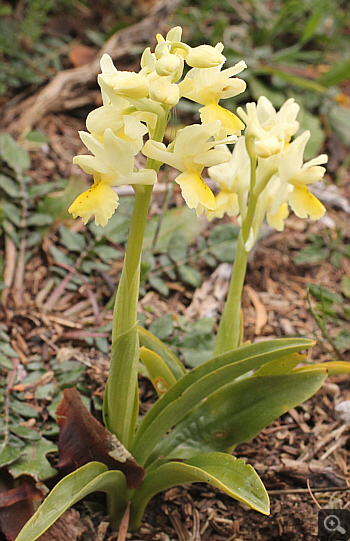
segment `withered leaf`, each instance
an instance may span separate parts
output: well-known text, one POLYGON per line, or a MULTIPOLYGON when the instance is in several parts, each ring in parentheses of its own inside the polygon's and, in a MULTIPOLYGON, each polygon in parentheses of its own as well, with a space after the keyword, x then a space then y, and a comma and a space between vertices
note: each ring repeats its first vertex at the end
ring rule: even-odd
POLYGON ((121 470, 125 475, 128 488, 140 489, 145 472, 119 440, 97 421, 85 407, 76 388, 64 389, 63 398, 57 409, 57 421, 60 431, 58 444, 59 450, 59 461, 56 467, 66 473, 70 472, 92 461, 102 462, 110 469, 121 470))
POLYGON ((35 500, 43 500, 45 492, 43 485, 40 491, 40 487, 24 480, 19 486, 2 491, 5 486, 9 487, 14 485, 14 481, 7 472, 2 471, 1 474, 3 483, 0 492, 0 530, 5 536, 8 541, 14 541, 22 528, 32 515, 35 509, 32 502, 35 500))

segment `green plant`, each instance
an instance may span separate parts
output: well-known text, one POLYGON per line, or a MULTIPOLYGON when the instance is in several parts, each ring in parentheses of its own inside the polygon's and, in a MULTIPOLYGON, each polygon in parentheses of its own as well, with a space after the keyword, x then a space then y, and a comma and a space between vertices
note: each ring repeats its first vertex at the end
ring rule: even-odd
MULTIPOLYGON (((326 209, 308 189, 308 185, 322 178, 327 157, 322 155, 304 164, 303 155, 310 133, 306 132, 292 140, 299 127, 296 118, 299 108, 293 99, 287 101, 278 113, 266 97, 247 105, 247 111, 237 110, 247 126, 235 115, 219 105, 219 100, 242 93, 246 84, 234 76, 245 68, 244 61, 221 72, 223 45, 190 47, 181 41, 181 28, 175 26, 164 38, 158 34, 155 54, 147 48, 142 56, 140 73, 118 72, 107 54, 101 59, 102 73, 99 80, 105 104, 87 117, 88 132, 80 133, 82 140, 94 156, 78 156, 73 160, 94 177, 94 184, 75 200, 69 210, 74 217, 81 216, 86 224, 93 213, 97 224, 106 226, 120 203, 113 187, 130 183, 136 192, 124 263, 115 301, 112 330, 111 364, 103 403, 104 429, 83 407, 75 390, 67 390, 57 411, 63 441, 70 442, 70 456, 62 443, 60 461, 65 466, 69 459, 82 465, 59 482, 17 537, 17 541, 34 541, 71 505, 94 490, 107 492, 111 526, 116 529, 130 504, 130 529, 138 528, 148 501, 159 491, 183 483, 204 481, 222 489, 232 497, 265 514, 269 514, 269 501, 265 488, 253 468, 229 454, 237 444, 252 439, 273 420, 315 393, 329 375, 350 371, 349 363, 336 362, 297 367, 306 358, 301 352, 310 348, 314 342, 303 338, 279 339, 244 345, 242 334, 241 296, 249 253, 257 239, 265 216, 272 227, 282 231, 290 206, 299 217, 320 218, 326 209), (150 332, 138 327, 137 314, 142 248, 150 198, 159 168, 165 162, 181 172, 175 179, 188 206, 200 215, 204 210, 209 218, 240 215, 242 228, 231 237, 236 249, 233 270, 227 301, 218 329, 212 357, 188 372, 174 353, 150 332), (201 123, 181 128, 167 147, 162 143, 171 110, 182 96, 200 104, 201 123), (140 358, 160 397, 138 425, 137 376, 140 358), (216 198, 202 178, 204 166, 209 166, 209 175, 220 184, 220 191, 216 198), (144 169, 136 169, 133 157, 141 150, 148 159, 144 169), (193 69, 181 80, 185 60, 193 69), (236 146, 232 154, 222 145, 234 142, 236 146), (143 137, 147 132, 149 139, 143 145, 143 137), (245 135, 237 138, 245 126, 245 135), (84 439, 94 443, 85 446, 84 439)), ((181 252, 181 243, 174 243, 172 249, 181 252)))

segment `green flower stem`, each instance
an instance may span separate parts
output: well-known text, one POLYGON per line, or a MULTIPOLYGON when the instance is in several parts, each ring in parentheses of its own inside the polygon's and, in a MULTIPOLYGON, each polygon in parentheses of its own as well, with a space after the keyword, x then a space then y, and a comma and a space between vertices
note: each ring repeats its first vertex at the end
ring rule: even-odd
MULTIPOLYGON (((137 382, 139 355, 139 345, 137 327, 137 310, 139 294, 140 264, 144 233, 152 191, 152 186, 144 186, 135 190, 135 199, 123 269, 121 275, 114 307, 112 334, 112 347, 110 367, 103 406, 105 423, 107 427, 122 443, 126 448, 130 448, 134 433, 138 412, 138 401, 137 382)), ((168 110, 164 110, 163 114, 159 116, 155 131, 154 140, 162 141, 166 126, 168 110)), ((148 159, 146 167, 158 171, 160 163, 148 159)))
POLYGON ((214 356, 221 354, 234 349, 238 347, 240 342, 241 326, 241 300, 249 253, 245 247, 253 222, 259 194, 253 194, 256 180, 256 166, 257 160, 254 152, 250 152, 251 168, 250 197, 247 212, 243 222, 241 230, 239 234, 237 248, 230 282, 229 291, 219 326, 214 351, 214 356))
POLYGON ((231 277, 229 290, 225 306, 219 326, 214 349, 214 356, 216 356, 236 348, 239 344, 241 321, 240 313, 241 299, 246 271, 249 252, 246 252, 242 233, 242 229, 239 234, 236 254, 231 277))

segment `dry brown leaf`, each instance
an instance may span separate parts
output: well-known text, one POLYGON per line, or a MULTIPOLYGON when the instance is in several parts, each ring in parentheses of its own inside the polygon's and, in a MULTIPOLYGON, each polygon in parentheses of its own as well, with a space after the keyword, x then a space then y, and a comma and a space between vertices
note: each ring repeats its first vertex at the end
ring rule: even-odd
POLYGON ((64 397, 57 409, 57 423, 60 429, 58 446, 60 459, 57 468, 67 473, 72 471, 91 461, 97 461, 106 464, 109 469, 119 470, 124 473, 128 488, 140 488, 144 474, 143 468, 139 465, 126 448, 119 442, 117 438, 101 425, 85 407, 76 388, 64 389, 64 397))

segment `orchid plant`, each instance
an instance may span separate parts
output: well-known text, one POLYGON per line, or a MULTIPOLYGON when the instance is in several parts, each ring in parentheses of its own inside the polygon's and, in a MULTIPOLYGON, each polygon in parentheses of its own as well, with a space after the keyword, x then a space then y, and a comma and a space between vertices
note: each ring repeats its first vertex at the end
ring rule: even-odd
MULTIPOLYGON (((157 492, 182 483, 207 482, 261 513, 269 514, 269 499, 261 480, 253 468, 231 454, 235 446, 253 438, 271 422, 315 393, 329 375, 349 371, 349 363, 335 362, 298 366, 307 356, 301 353, 315 344, 310 340, 301 338, 274 339, 252 344, 243 342, 241 298, 249 253, 257 240, 265 217, 272 228, 281 231, 291 208, 299 218, 320 219, 326 209, 307 187, 323 178, 327 156, 322 155, 304 164, 303 153, 310 134, 308 130, 297 137, 299 105, 289 98, 277 113, 266 97, 238 109, 238 117, 218 103, 242 93, 247 85, 237 75, 247 67, 243 61, 224 70, 223 44, 192 47, 181 41, 182 29, 175 26, 164 38, 158 34, 154 53, 148 47, 142 54, 140 72, 117 71, 109 55, 103 55, 98 79, 104 104, 89 114, 86 123, 88 132, 80 132, 81 139, 91 154, 75 157, 73 161, 94 178, 92 186, 75 200, 69 209, 74 218, 81 217, 85 224, 94 214, 96 223, 105 226, 119 206, 115 187, 129 183, 134 189, 135 197, 126 253, 114 307, 110 369, 104 397, 103 413, 105 428, 84 412, 76 390, 67 390, 57 412, 62 438, 69 439, 70 412, 75 410, 75 431, 90 430, 90 444, 79 452, 86 455, 80 465, 57 484, 17 537, 17 541, 35 541, 70 506, 91 492, 103 491, 108 493, 108 510, 112 527, 117 529, 126 511, 130 508, 130 530, 139 528, 146 505, 157 492), (186 203, 199 216, 204 212, 209 220, 227 215, 237 218, 241 226, 227 301, 218 328, 213 358, 189 371, 167 346, 146 330, 138 326, 137 313, 143 236, 153 186, 161 164, 167 164, 180 172, 175 179, 186 203), (163 141, 172 110, 183 97, 198 103, 201 123, 179 129, 174 139, 166 145, 163 141), (146 368, 159 398, 139 423, 138 369, 140 360, 146 368), (215 196, 203 178, 205 167, 221 191, 215 196), (134 157, 140 152, 147 157, 146 167, 137 170, 134 157), (190 68, 183 78, 185 63, 190 68)), ((61 455, 59 466, 66 461, 61 455)))

